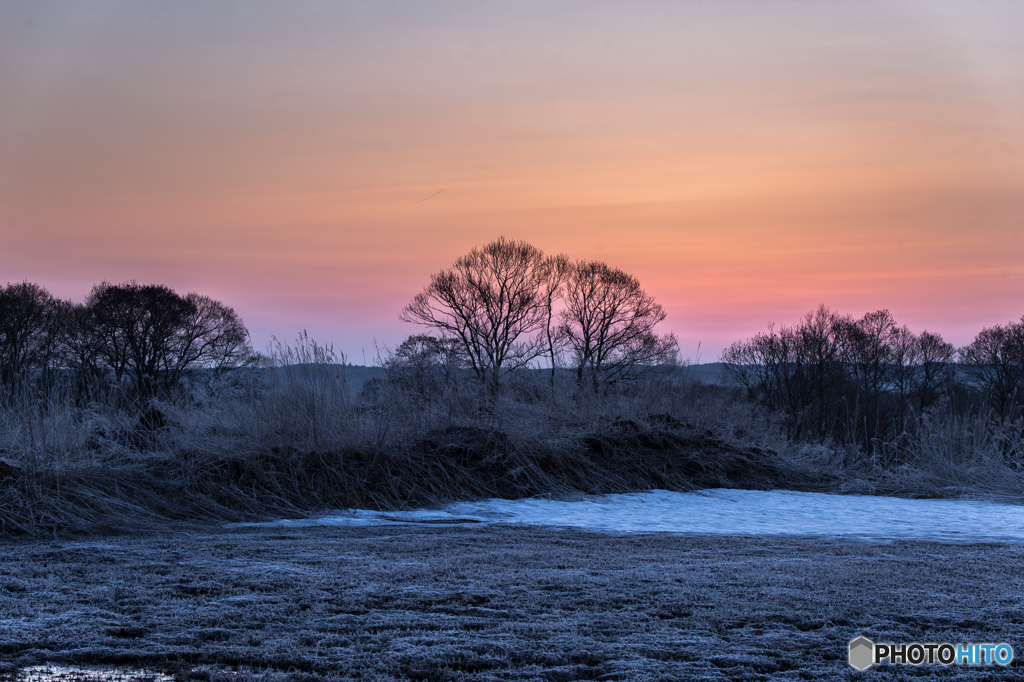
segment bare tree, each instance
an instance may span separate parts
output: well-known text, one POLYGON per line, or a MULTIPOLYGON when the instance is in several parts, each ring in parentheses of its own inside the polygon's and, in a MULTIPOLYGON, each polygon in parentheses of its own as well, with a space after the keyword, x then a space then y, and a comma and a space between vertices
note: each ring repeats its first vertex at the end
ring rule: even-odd
POLYGON ((244 325, 231 308, 203 296, 192 294, 182 297, 164 285, 140 285, 133 281, 119 286, 104 282, 94 288, 86 300, 88 327, 93 335, 92 343, 96 354, 104 366, 113 372, 116 379, 130 378, 139 398, 151 397, 160 389, 168 389, 176 385, 186 370, 200 367, 218 369, 237 365, 251 354, 244 325))
POLYGON ((898 328, 892 315, 887 309, 866 313, 859 321, 848 320, 843 326, 843 365, 852 383, 850 387, 850 420, 849 429, 866 444, 885 437, 890 424, 887 418, 892 416, 887 409, 894 377, 894 339, 898 328))
POLYGON ((782 326, 776 331, 772 324, 767 333, 756 334, 751 340, 733 343, 722 355, 726 377, 746 389, 750 397, 761 402, 770 409, 784 411, 789 435, 794 438, 809 436, 823 439, 828 436, 842 406, 845 377, 842 359, 844 339, 854 322, 848 317, 839 315, 821 305, 792 327, 782 326))
POLYGON ((103 359, 104 345, 97 325, 94 310, 85 304, 68 302, 64 305, 62 314, 63 320, 61 327, 61 355, 63 366, 71 370, 78 399, 85 404, 95 401, 106 391, 112 387, 108 379, 109 375, 107 363, 103 359))
POLYGON ((590 373, 595 389, 604 381, 611 382, 621 378, 625 373, 639 365, 662 363, 675 355, 677 344, 674 335, 657 336, 653 328, 666 317, 665 309, 644 292, 636 278, 620 270, 611 268, 606 263, 591 261, 577 261, 571 265, 565 288, 565 307, 561 314, 560 337, 570 350, 576 365, 578 382, 582 382, 586 372, 590 373))
POLYGON ((242 321, 232 308, 208 297, 191 292, 184 299, 190 307, 170 345, 170 350, 163 364, 166 381, 169 385, 177 385, 185 371, 200 368, 212 370, 211 378, 247 362, 252 356, 248 333, 242 321))
POLYGON ((891 339, 892 382, 895 390, 903 402, 919 412, 931 406, 936 400, 939 389, 944 385, 948 388, 952 380, 952 364, 955 357, 955 350, 952 344, 945 342, 939 334, 923 331, 920 335, 916 335, 904 326, 894 329, 891 339))
POLYGON ((547 309, 546 286, 550 270, 541 251, 525 242, 505 240, 503 237, 458 259, 452 268, 433 275, 429 284, 402 311, 400 319, 434 328, 443 335, 458 339, 472 368, 479 379, 497 389, 504 372, 524 366, 544 352, 544 345, 531 336, 543 326, 547 309))
POLYGON ((763 403, 770 409, 785 409, 788 405, 790 371, 794 366, 792 359, 793 333, 784 326, 780 333, 776 332, 773 324, 769 324, 767 333, 757 333, 750 339, 734 342, 722 353, 721 360, 726 381, 744 389, 749 398, 763 403))
POLYGON ((57 307, 58 303, 47 290, 33 283, 23 282, 0 287, 0 384, 13 392, 24 388, 31 372, 44 373, 49 369, 56 346, 57 307))
POLYGON ((961 367, 976 389, 983 393, 1001 422, 1012 420, 1017 415, 1024 400, 1024 335, 1024 317, 1020 322, 1010 323, 1005 326, 998 325, 983 329, 969 346, 959 349, 961 367))
POLYGON ((844 349, 844 329, 849 329, 853 322, 849 316, 841 315, 821 304, 817 309, 806 314, 797 328, 797 363, 804 367, 804 377, 800 382, 802 389, 801 404, 807 407, 806 414, 808 424, 822 439, 827 432, 829 422, 834 421, 841 402, 845 376, 842 360, 844 349))
POLYGON ((956 352, 953 345, 943 340, 939 334, 923 331, 917 338, 919 349, 918 357, 920 365, 920 371, 919 380, 916 388, 919 408, 923 410, 933 404, 936 400, 939 389, 944 385, 948 388, 953 381, 953 364, 956 352))
POLYGON ((545 262, 545 276, 542 281, 544 301, 544 327, 543 331, 550 363, 550 380, 552 388, 554 388, 557 367, 558 339, 558 329, 555 323, 555 302, 563 296, 565 283, 572 270, 572 265, 567 256, 560 254, 549 258, 545 262))
POLYGON ((890 338, 890 354, 892 366, 892 384, 902 403, 911 404, 918 395, 921 376, 920 366, 922 357, 920 337, 917 336, 905 325, 893 329, 890 338))
POLYGON ((156 394, 157 378, 171 350, 173 338, 191 311, 189 304, 168 287, 160 285, 140 285, 134 282, 118 286, 105 282, 95 287, 85 301, 92 314, 100 355, 105 365, 112 371, 119 382, 127 376, 131 378, 140 397, 148 397, 156 394))
POLYGON ((463 349, 458 340, 452 337, 439 338, 425 334, 417 334, 409 337, 398 346, 383 362, 389 380, 422 395, 440 394, 444 388, 457 380, 459 374, 466 366, 463 349))
POLYGON ((915 408, 921 410, 933 404, 941 384, 951 384, 952 346, 935 334, 924 332, 918 337, 905 326, 899 326, 887 309, 871 312, 858 319, 836 313, 821 305, 792 327, 769 327, 768 332, 731 345, 721 356, 727 381, 744 389, 750 398, 773 410, 782 411, 790 438, 810 437, 856 443, 866 450, 900 439, 914 426, 909 418, 915 408))

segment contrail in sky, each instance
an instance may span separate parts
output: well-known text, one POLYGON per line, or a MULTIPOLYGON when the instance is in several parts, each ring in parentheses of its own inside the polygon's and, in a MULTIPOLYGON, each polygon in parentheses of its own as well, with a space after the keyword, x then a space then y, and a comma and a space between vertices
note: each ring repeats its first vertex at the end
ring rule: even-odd
POLYGON ((436 192, 413 203, 420 203, 429 199, 435 197, 444 191, 444 187, 436 192))

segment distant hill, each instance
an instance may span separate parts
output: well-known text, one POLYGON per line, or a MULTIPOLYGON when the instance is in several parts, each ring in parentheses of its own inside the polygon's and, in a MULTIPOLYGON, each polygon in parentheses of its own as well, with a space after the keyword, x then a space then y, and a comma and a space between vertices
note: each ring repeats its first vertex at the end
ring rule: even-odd
POLYGON ((724 363, 716 362, 688 366, 685 371, 690 373, 691 377, 695 380, 705 384, 719 384, 724 363))
MULTIPOLYGON (((380 366, 342 365, 316 366, 318 372, 332 372, 337 380, 344 379, 355 394, 359 393, 365 383, 374 379, 383 379, 386 374, 385 370, 380 366)), ((722 363, 708 363, 687 366, 680 369, 690 378, 701 383, 714 385, 719 383, 722 369, 722 363)), ((313 369, 313 365, 293 365, 286 368, 278 368, 276 372, 289 372, 301 377, 303 372, 313 369)), ((560 369, 559 374, 571 374, 574 370, 568 369, 560 369)), ((550 369, 536 369, 532 371, 546 374, 550 369)))

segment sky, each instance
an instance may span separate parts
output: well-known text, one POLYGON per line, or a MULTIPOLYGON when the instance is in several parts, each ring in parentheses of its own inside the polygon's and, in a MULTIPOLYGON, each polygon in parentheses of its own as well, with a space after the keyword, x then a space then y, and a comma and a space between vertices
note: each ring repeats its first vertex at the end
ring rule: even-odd
POLYGON ((34 281, 60 297, 79 301, 100 281, 158 283, 211 296, 235 308, 261 349, 273 335, 287 342, 304 330, 361 365, 421 328, 398 321, 400 310, 439 272, 469 250, 500 237, 526 240, 546 253, 602 261, 633 274, 669 313, 660 329, 676 332, 684 359, 713 363, 724 347, 775 324, 790 324, 820 304, 856 316, 885 307, 917 333, 926 329, 964 346, 984 327, 1020 319, 1024 310, 1024 4, 1018 0, 820 0, 651 1, 463 0, 343 2, 0 1, 0 282, 34 281))

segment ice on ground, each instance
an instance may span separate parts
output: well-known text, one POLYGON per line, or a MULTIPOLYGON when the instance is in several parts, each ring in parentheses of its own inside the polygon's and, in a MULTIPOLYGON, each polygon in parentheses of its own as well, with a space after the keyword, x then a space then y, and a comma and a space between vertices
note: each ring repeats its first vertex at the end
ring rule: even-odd
POLYGON ((569 501, 534 498, 515 500, 492 499, 452 504, 440 510, 418 510, 406 512, 337 511, 305 519, 243 525, 304 527, 325 525, 356 526, 396 524, 529 524, 617 533, 651 533, 829 537, 880 541, 908 539, 961 543, 991 541, 1024 542, 1024 507, 980 501, 918 499, 828 494, 787 491, 760 491, 712 489, 686 493, 656 490, 645 493, 607 495, 569 501))
POLYGON ((111 668, 57 666, 44 665, 25 668, 20 671, 16 679, 20 682, 172 682, 173 677, 158 673, 141 670, 111 668))

